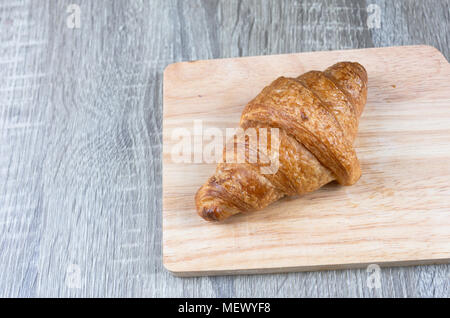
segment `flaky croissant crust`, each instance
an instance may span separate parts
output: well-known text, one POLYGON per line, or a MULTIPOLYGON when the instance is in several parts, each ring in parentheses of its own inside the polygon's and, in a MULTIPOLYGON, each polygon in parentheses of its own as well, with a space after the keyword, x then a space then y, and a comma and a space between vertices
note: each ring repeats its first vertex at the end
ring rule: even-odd
MULTIPOLYGON (((198 214, 208 221, 219 221, 237 213, 258 210, 285 196, 304 194, 313 191, 334 180, 343 185, 352 185, 360 178, 361 170, 353 145, 357 131, 359 118, 363 111, 367 96, 367 73, 363 66, 354 62, 340 62, 323 71, 310 71, 296 78, 280 77, 267 86, 251 101, 246 106, 241 116, 240 125, 243 129, 252 128, 279 128, 278 136, 269 134, 273 143, 276 137, 279 144, 278 158, 280 166, 275 174, 261 174, 261 162, 251 163, 236 163, 224 162, 218 164, 215 173, 198 191, 195 197, 196 206, 198 214)), ((246 153, 250 151, 248 142, 245 142, 246 153)), ((256 150, 259 156, 265 155, 256 150)))

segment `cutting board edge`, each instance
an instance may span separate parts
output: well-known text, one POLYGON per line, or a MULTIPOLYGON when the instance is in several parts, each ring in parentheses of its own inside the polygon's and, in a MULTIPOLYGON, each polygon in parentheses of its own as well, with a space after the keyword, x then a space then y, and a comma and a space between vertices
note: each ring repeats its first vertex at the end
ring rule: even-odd
MULTIPOLYGON (((360 51, 375 50, 397 49, 399 48, 424 49, 428 49, 434 51, 441 59, 449 64, 450 63, 439 49, 431 45, 427 44, 418 44, 414 45, 393 46, 379 47, 364 48, 350 49, 335 50, 321 51, 317 51, 295 52, 278 54, 266 55, 257 55, 237 57, 232 57, 212 59, 190 60, 171 63, 166 66, 163 71, 163 105, 164 103, 164 96, 166 95, 164 89, 164 82, 166 82, 167 73, 171 72, 174 67, 181 65, 187 65, 195 63, 204 62, 213 62, 228 61, 237 59, 241 60, 259 58, 280 57, 290 55, 314 54, 321 53, 344 53, 360 51)), ((164 118, 164 112, 163 115, 164 118)))
POLYGON ((164 260, 164 255, 163 258, 163 266, 171 275, 178 277, 189 277, 212 276, 240 275, 244 274, 246 275, 269 274, 299 272, 305 272, 333 270, 358 269, 365 268, 372 264, 375 264, 381 267, 417 266, 420 265, 431 265, 450 264, 450 258, 427 259, 417 260, 390 261, 382 262, 374 262, 335 264, 313 265, 302 266, 265 268, 243 269, 217 270, 209 270, 187 271, 177 270, 169 267, 175 263, 167 264, 164 260))

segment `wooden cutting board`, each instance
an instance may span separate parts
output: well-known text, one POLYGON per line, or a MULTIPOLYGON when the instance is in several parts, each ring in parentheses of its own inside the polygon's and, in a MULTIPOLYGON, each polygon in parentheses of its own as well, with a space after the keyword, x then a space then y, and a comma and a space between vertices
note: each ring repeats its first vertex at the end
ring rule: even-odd
POLYGON ((163 167, 163 259, 165 267, 174 274, 182 276, 277 272, 362 267, 372 264, 385 265, 399 265, 441 263, 450 261, 450 66, 442 54, 431 46, 407 46, 383 48, 292 54, 175 63, 168 66, 164 73, 163 167), (361 120, 355 145, 364 175, 354 186, 346 187, 332 183, 313 193, 300 197, 283 199, 262 211, 235 216, 222 223, 209 223, 200 218, 195 212, 194 197, 197 190, 215 170, 215 164, 197 163, 175 163, 171 154, 174 145, 181 141, 173 136, 175 128, 184 128, 191 133, 194 141, 194 120, 202 120, 203 128, 218 127, 225 133, 225 128, 237 127, 242 109, 261 89, 279 76, 294 77, 312 69, 323 70, 337 61, 359 61, 367 69, 369 78, 368 100, 361 120))

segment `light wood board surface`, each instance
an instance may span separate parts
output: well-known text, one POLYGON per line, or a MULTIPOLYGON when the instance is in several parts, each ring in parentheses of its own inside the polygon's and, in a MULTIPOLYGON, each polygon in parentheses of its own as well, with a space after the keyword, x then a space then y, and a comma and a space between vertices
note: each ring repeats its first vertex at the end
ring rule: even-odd
MULTIPOLYGON (((414 264, 450 261, 450 65, 439 51, 429 46, 406 46, 400 47, 279 55, 176 63, 168 66, 164 74, 163 164, 163 255, 166 268, 179 275, 205 275, 229 273, 293 271, 364 266, 371 264, 414 264), (218 224, 204 221, 196 214, 194 200, 195 192, 215 170, 215 164, 194 163, 194 150, 190 156, 193 163, 176 163, 171 151, 181 139, 173 134, 177 129, 184 128, 194 149, 194 134, 202 138, 201 131, 194 132, 194 120, 202 120, 203 128, 218 127, 225 135, 226 128, 237 127, 242 109, 261 89, 279 76, 295 77, 309 70, 322 70, 339 61, 357 61, 366 67, 369 76, 368 97, 355 145, 362 166, 363 176, 354 186, 345 187, 332 183, 313 193, 299 197, 283 199, 261 211, 243 214, 218 224)), ((210 141, 205 137, 203 148, 210 141)))
POLYGON ((360 269, 320 271, 276 274, 219 276, 181 278, 173 276, 164 268, 162 259, 162 161, 163 71, 168 64, 181 61, 247 56, 420 44, 427 44, 438 48, 446 58, 450 58, 450 16, 448 0, 317 0, 154 0, 106 1, 84 0, 0 0, 0 297, 311 297, 450 297, 450 264, 401 267, 383 267, 378 273, 380 287, 370 287, 367 282, 376 273, 360 269), (74 4, 80 5, 80 28, 71 29, 67 27, 68 7, 74 4), (368 8, 371 4, 379 6, 380 26, 367 26, 368 8), (79 284, 69 283, 78 276, 79 284))

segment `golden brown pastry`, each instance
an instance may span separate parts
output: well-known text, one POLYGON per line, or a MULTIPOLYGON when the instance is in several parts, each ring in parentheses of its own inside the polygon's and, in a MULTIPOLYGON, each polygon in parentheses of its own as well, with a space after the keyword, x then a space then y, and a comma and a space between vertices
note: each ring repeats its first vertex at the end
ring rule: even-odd
MULTIPOLYGON (((334 180, 343 185, 352 185, 360 178, 361 170, 353 145, 357 131, 359 118, 366 102, 367 92, 367 72, 360 63, 340 62, 323 71, 310 71, 296 78, 280 77, 263 89, 261 93, 246 105, 241 117, 240 125, 243 129, 254 128, 260 136, 259 128, 267 128, 269 142, 279 145, 278 158, 279 166, 275 173, 261 173, 262 163, 248 160, 251 153, 256 154, 259 159, 270 156, 266 151, 252 147, 248 137, 230 141, 237 147, 245 147, 245 162, 241 163, 225 162, 219 163, 215 173, 198 191, 195 198, 198 214, 208 221, 219 221, 238 213, 262 209, 271 203, 285 196, 298 195, 313 191, 334 180), (271 133, 270 128, 278 128, 278 134, 271 133)), ((226 158, 235 158, 236 154, 234 148, 225 146, 224 155, 231 151, 226 158)))

